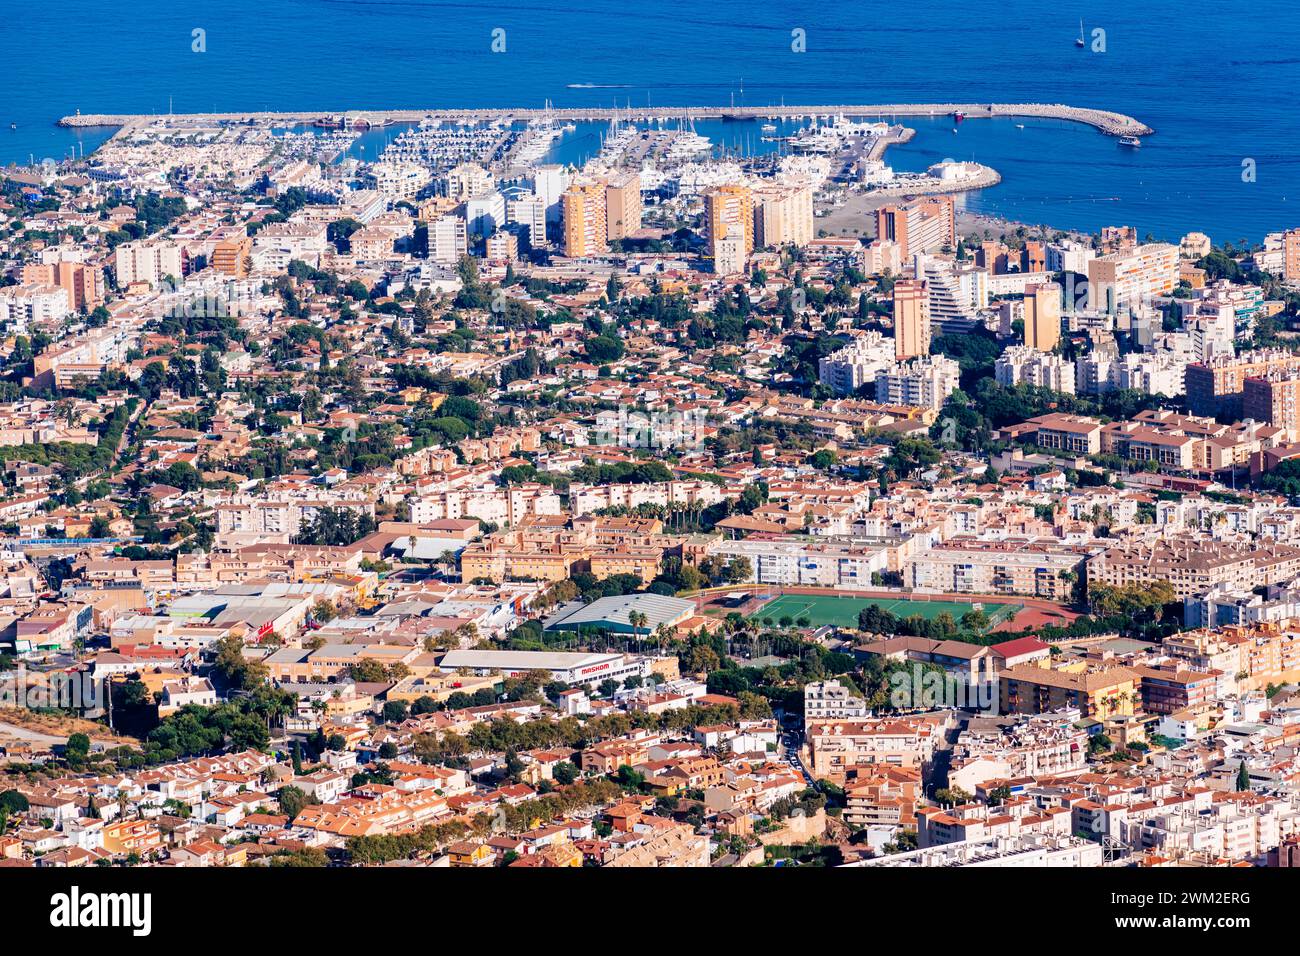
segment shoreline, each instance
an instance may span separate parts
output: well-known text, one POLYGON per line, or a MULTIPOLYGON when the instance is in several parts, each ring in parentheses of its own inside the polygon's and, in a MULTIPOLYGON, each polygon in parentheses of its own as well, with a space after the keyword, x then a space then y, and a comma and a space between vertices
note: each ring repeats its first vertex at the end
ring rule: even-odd
MULTIPOLYGON (((836 208, 827 216, 815 218, 815 227, 819 235, 823 229, 827 236, 850 236, 868 240, 875 237, 873 214, 878 207, 897 201, 899 197, 877 193, 868 193, 852 196, 843 207, 836 208)), ((972 235, 982 236, 987 231, 995 239, 1014 236, 1018 229, 1023 229, 1028 237, 1034 237, 1041 233, 1054 234, 1059 233, 1074 239, 1086 239, 1088 234, 1076 229, 1059 227, 1048 223, 1031 223, 967 209, 960 206, 955 210, 956 230, 959 238, 966 238, 972 235)), ((956 195, 957 191, 949 190, 938 194, 956 195)))
MULTIPOLYGON (((916 187, 887 187, 862 193, 850 193, 842 207, 820 207, 827 214, 821 215, 815 209, 815 229, 818 237, 839 235, 860 237, 865 240, 875 237, 874 229, 867 230, 863 225, 870 225, 878 208, 901 199, 926 195, 948 195, 956 197, 969 193, 978 193, 1002 183, 1002 174, 993 167, 981 165, 981 174, 973 180, 949 184, 938 183, 916 187)), ((967 209, 960 204, 955 212, 957 235, 962 238, 974 235, 1004 239, 1021 230, 1027 235, 1056 233, 1078 240, 1087 240, 1088 234, 1084 231, 1041 223, 1031 223, 967 209)), ((904 128, 901 135, 882 137, 872 148, 868 158, 884 161, 890 147, 908 142, 915 136, 915 128, 904 128)))
POLYGON ((962 112, 966 119, 1005 117, 1055 118, 1089 125, 1105 135, 1151 135, 1155 130, 1130 116, 1112 111, 1061 104, 1011 103, 935 103, 927 104, 890 104, 792 105, 757 107, 703 107, 695 106, 621 109, 572 107, 547 109, 531 108, 498 108, 430 110, 258 111, 223 113, 153 114, 77 114, 61 117, 56 125, 67 128, 110 127, 129 129, 165 120, 180 125, 199 123, 273 123, 283 125, 309 124, 324 116, 342 116, 376 126, 432 120, 467 122, 546 119, 648 121, 679 118, 714 119, 805 118, 811 116, 867 117, 941 115, 962 112))

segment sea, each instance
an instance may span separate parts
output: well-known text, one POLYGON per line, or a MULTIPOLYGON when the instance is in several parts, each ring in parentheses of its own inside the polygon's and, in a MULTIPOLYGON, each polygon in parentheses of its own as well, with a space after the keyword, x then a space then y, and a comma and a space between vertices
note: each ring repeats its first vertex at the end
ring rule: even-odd
MULTIPOLYGON (((1300 226, 1300 5, 1293 0, 1227 4, 1188 0, 1088 0, 1074 4, 1006 0, 997 4, 926 0, 901 3, 714 0, 703 2, 501 0, 494 4, 432 0, 71 0, 40 3, 0 0, 0 165, 88 155, 113 131, 59 129, 57 118, 77 112, 341 111, 366 108, 600 106, 699 106, 919 102, 1045 102, 1104 108, 1132 115, 1156 131, 1133 150, 1085 125, 1047 120, 899 118, 918 135, 885 155, 896 170, 920 170, 943 159, 975 160, 999 170, 1002 184, 964 197, 972 212, 1060 228, 1094 231, 1105 225, 1134 225, 1140 235, 1173 240, 1192 229, 1208 233, 1217 243, 1259 242, 1267 232, 1300 226)), ((742 153, 765 150, 756 123, 712 123, 695 129, 742 153)), ((558 161, 580 162, 599 148, 599 132, 584 123, 553 150, 558 161)))

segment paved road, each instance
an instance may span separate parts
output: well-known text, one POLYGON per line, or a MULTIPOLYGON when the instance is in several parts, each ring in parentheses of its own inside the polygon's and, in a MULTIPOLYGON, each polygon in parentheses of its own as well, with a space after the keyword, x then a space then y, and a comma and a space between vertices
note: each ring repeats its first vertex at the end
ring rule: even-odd
POLYGON ((805 766, 799 754, 797 742, 793 747, 789 744, 787 734, 782 734, 779 744, 782 754, 788 763, 802 775, 807 785, 811 787, 815 785, 815 780, 805 766))
POLYGON ((937 745, 932 760, 929 774, 932 794, 934 789, 940 789, 949 787, 949 773, 951 766, 952 751, 960 735, 970 725, 971 715, 961 711, 953 711, 953 722, 937 745))

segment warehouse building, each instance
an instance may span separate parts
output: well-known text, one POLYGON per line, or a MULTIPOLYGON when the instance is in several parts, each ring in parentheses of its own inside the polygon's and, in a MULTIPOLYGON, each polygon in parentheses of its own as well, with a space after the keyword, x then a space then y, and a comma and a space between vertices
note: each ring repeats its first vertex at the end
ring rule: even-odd
POLYGON ((453 650, 444 655, 437 667, 444 672, 455 672, 463 669, 480 676, 496 672, 504 676, 517 676, 536 671, 549 672, 551 680, 571 685, 594 685, 606 679, 622 681, 630 677, 648 677, 651 671, 651 659, 615 653, 522 651, 508 650, 453 650))
POLYGON ((687 620, 697 613, 693 602, 663 595, 644 593, 600 598, 588 604, 577 601, 564 605, 545 622, 545 631, 574 631, 589 630, 631 634, 635 633, 643 637, 653 634, 658 627, 670 628, 687 620), (634 628, 630 619, 632 612, 644 615, 645 621, 634 628))

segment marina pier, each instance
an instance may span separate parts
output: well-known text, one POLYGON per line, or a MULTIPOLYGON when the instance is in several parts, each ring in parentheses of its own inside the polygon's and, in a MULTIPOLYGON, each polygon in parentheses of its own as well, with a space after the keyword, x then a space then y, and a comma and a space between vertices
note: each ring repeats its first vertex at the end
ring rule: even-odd
POLYGON ((505 108, 404 110, 328 110, 285 112, 255 112, 166 114, 76 114, 63 117, 58 124, 65 127, 116 127, 126 130, 144 127, 161 121, 179 127, 217 123, 271 124, 288 126, 312 124, 324 117, 343 117, 349 125, 379 127, 393 124, 432 121, 459 123, 553 119, 559 121, 619 120, 626 122, 649 122, 682 119, 796 119, 837 116, 878 119, 911 116, 961 115, 965 119, 1004 117, 1055 119, 1087 124, 1110 136, 1147 136, 1155 131, 1131 116, 1111 111, 1060 104, 1012 103, 935 103, 923 104, 732 106, 637 107, 505 108))

